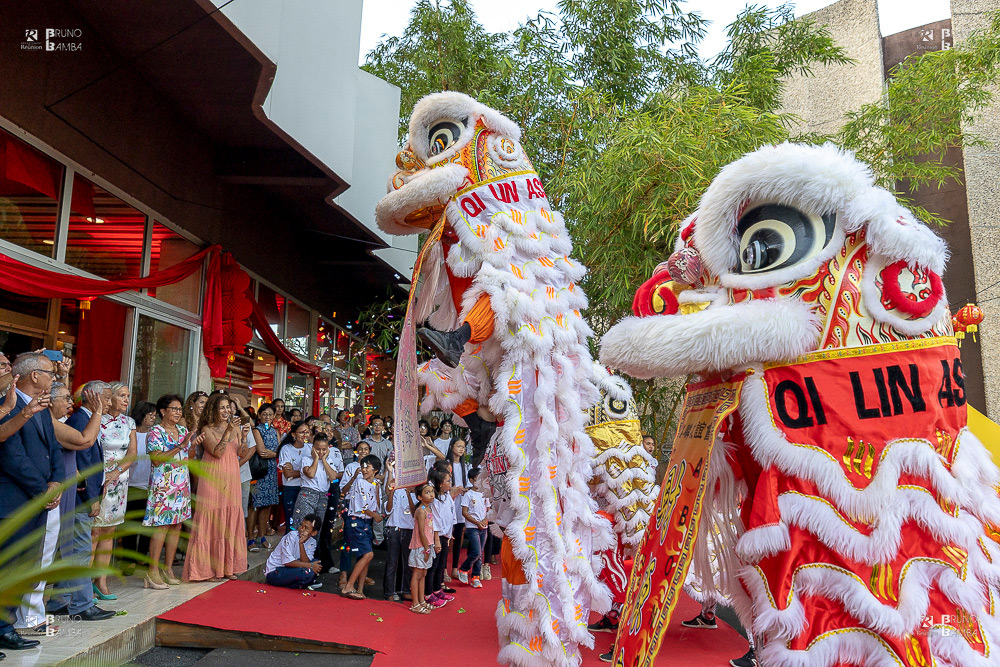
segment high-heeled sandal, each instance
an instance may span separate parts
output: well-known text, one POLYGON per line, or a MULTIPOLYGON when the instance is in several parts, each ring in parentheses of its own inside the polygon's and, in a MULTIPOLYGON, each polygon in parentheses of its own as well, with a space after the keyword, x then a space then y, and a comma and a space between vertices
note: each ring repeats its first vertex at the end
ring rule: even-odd
POLYGON ((105 601, 118 600, 117 595, 110 593, 106 594, 100 591, 96 583, 92 583, 93 589, 94 597, 99 600, 105 601))
POLYGON ((144 578, 144 582, 143 589, 151 588, 155 590, 165 590, 170 589, 168 585, 164 583, 152 581, 148 575, 144 578))
POLYGON ((181 582, 181 580, 170 575, 168 571, 161 568, 160 572, 162 580, 169 585, 179 585, 181 582))

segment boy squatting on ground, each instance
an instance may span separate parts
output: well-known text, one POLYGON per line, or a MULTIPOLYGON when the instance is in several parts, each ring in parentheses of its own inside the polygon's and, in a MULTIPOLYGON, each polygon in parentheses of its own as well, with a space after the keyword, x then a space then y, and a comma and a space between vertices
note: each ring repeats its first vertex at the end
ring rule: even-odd
POLYGON ((265 582, 270 585, 299 589, 302 588, 317 589, 323 584, 313 583, 322 566, 319 562, 313 560, 317 544, 315 537, 318 532, 321 521, 317 514, 307 514, 299 523, 297 531, 285 534, 267 559, 265 570, 265 582))

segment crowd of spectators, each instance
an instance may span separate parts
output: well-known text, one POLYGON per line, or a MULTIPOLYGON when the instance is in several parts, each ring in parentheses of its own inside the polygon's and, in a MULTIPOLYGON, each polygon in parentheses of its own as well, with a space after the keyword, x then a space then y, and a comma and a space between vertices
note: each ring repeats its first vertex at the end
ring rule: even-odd
POLYGON ((426 613, 453 601, 456 581, 478 588, 499 554, 499 542, 487 529, 488 498, 478 487, 479 469, 470 464, 466 444, 450 420, 419 422, 429 482, 419 488, 395 489, 391 417, 372 416, 364 423, 348 411, 309 417, 278 399, 252 410, 241 396, 220 390, 132 403, 130 388, 123 382, 90 381, 71 394, 66 366, 38 351, 19 355, 13 363, 0 354, 0 359, 0 466, 0 526, 28 504, 66 482, 64 491, 17 526, 0 547, 13 547, 25 537, 44 533, 44 539, 19 556, 21 563, 45 567, 57 557, 65 563, 102 568, 99 576, 55 583, 45 603, 45 581, 0 616, 0 650, 37 647, 39 638, 54 633, 45 620, 64 615, 80 621, 104 621, 116 613, 99 605, 118 599, 107 583, 111 563, 128 574, 141 567, 144 588, 157 591, 187 582, 233 580, 248 569, 248 554, 268 551, 264 579, 275 586, 320 588, 319 573, 337 573, 341 595, 361 600, 375 583, 368 573, 374 547, 384 546, 387 558, 382 589, 387 600, 407 603, 414 613, 426 613))

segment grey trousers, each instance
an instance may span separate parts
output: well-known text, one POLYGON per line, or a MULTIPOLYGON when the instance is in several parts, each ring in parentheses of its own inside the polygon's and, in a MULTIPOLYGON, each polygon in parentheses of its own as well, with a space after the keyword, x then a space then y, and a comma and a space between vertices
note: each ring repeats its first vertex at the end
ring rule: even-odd
MULTIPOLYGON (((57 547, 60 558, 71 563, 84 566, 89 565, 92 548, 91 535, 93 519, 88 516, 89 505, 81 505, 72 515, 62 522, 60 529, 59 543, 57 547)), ((61 582, 46 607, 51 611, 67 606, 69 614, 78 614, 94 605, 92 583, 88 577, 61 582)))

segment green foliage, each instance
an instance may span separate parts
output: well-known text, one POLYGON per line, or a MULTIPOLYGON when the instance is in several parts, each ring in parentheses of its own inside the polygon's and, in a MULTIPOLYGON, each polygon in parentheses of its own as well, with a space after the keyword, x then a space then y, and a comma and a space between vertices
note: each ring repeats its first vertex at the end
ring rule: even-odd
MULTIPOLYGON (((697 59, 696 48, 705 28, 702 20, 676 0, 560 0, 557 14, 541 13, 509 33, 490 34, 478 23, 466 0, 420 1, 402 38, 388 38, 368 55, 368 70, 402 87, 404 114, 422 95, 444 88, 463 91, 504 112, 521 126, 525 145, 554 205, 564 212, 573 234, 576 254, 590 269, 584 284, 591 303, 586 315, 598 336, 630 312, 633 292, 670 253, 680 222, 692 213, 709 183, 724 165, 761 146, 788 140, 813 143, 832 140, 851 149, 874 168, 882 184, 894 190, 899 183, 909 190, 954 180, 961 174, 944 159, 947 149, 975 142, 961 130, 989 100, 1000 57, 1000 22, 994 14, 990 28, 959 48, 909 59, 889 83, 884 98, 849 115, 841 132, 831 136, 793 134, 798 119, 780 108, 786 78, 811 75, 816 67, 852 63, 823 26, 793 16, 792 7, 746 7, 727 29, 728 46, 709 63, 697 59)), ((645 429, 654 433, 669 423, 676 385, 632 381, 645 429)), ((923 220, 942 222, 931 211, 916 210, 923 220)))
POLYGON ((411 12, 410 22, 401 36, 388 36, 368 54, 363 69, 402 89, 399 137, 405 137, 410 112, 418 100, 425 95, 443 90, 455 90, 479 97, 486 95, 505 95, 506 86, 501 75, 507 50, 508 36, 502 33, 494 34, 487 32, 478 21, 467 0, 418 0, 411 12))
POLYGON ((964 132, 964 125, 972 123, 980 111, 991 102, 993 89, 1000 69, 1000 12, 993 12, 987 29, 971 36, 961 47, 909 57, 892 71, 882 99, 877 103, 867 104, 847 115, 847 122, 833 139, 838 144, 855 151, 875 172, 879 184, 891 190, 903 190, 896 193, 925 223, 943 225, 947 222, 934 212, 912 204, 907 196, 922 187, 938 187, 961 178, 962 170, 946 158, 951 148, 982 144, 981 140, 964 132))

